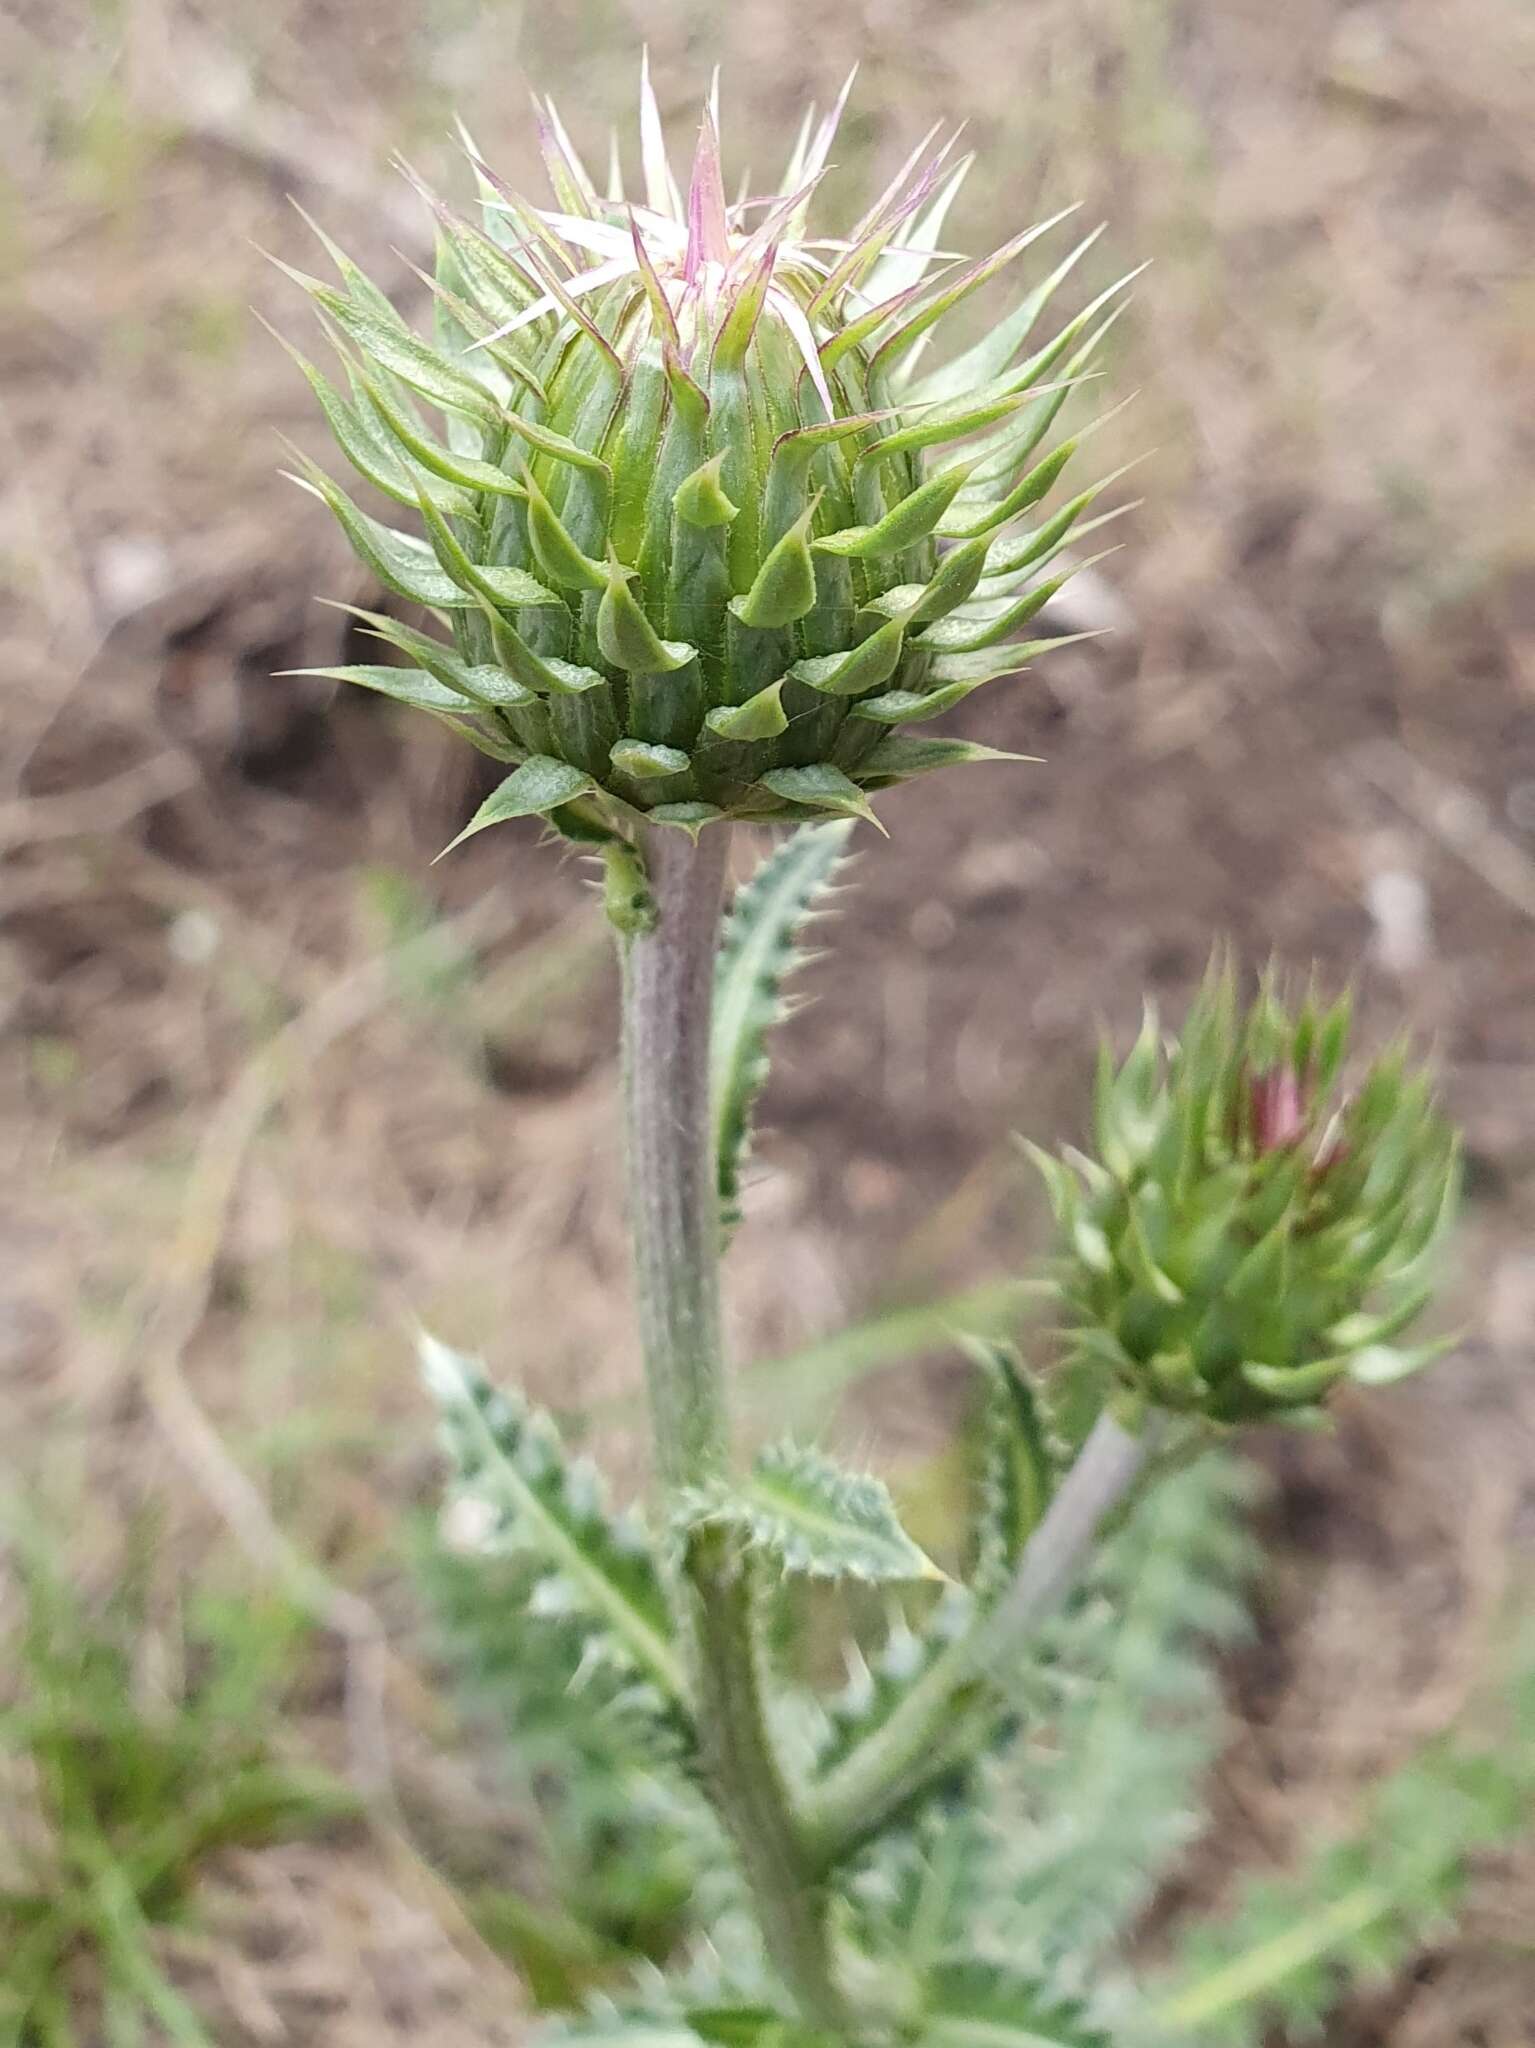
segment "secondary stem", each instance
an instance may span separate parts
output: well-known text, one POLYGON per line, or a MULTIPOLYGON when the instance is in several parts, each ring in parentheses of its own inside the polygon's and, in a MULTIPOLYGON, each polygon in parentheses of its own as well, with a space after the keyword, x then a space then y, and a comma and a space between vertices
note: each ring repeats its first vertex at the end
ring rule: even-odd
POLYGON ((982 1731, 974 1723, 994 1713, 994 1680, 1022 1653, 1033 1630, 1057 1607, 1073 1583, 1102 1521, 1129 1491, 1160 1435, 1153 1417, 1134 1436, 1104 1412, 1025 1549, 1012 1583, 997 1601, 916 1680, 886 1721, 824 1781, 809 1817, 811 1847, 819 1867, 826 1868, 876 1832, 945 1764, 972 1750, 982 1731))
MULTIPOLYGON (((624 1064, 630 1199, 640 1329, 659 1480, 669 1496, 727 1477, 730 1451, 720 1322, 718 1264, 720 1231, 710 1098, 712 992, 728 841, 728 828, 716 826, 692 841, 680 830, 651 831, 645 851, 657 916, 654 929, 626 941, 624 983, 624 1064)), ((821 1893, 802 1840, 767 1727, 753 1632, 749 1564, 732 1534, 713 1528, 691 1546, 681 1604, 702 1762, 712 1794, 740 1857, 769 1954, 808 2020, 842 2028, 848 2019, 832 1973, 821 1893)))

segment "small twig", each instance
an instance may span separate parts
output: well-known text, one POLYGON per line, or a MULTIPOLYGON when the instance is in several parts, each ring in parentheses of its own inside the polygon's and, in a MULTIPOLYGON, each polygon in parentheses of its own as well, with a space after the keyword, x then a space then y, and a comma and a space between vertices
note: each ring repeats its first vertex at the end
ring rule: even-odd
POLYGON ((202 774, 193 756, 179 749, 168 749, 89 788, 39 796, 15 798, 0 804, 0 850, 74 837, 118 834, 140 814, 196 785, 202 774))
POLYGON ((1388 796, 1419 825, 1453 853, 1503 899, 1528 917, 1535 918, 1535 861, 1497 828, 1487 803, 1470 788, 1425 766, 1397 741, 1385 740, 1362 747, 1349 757, 1344 768, 1388 796))
POLYGON ((248 1152, 293 1074, 306 1072, 323 1052, 362 1023, 385 999, 414 949, 439 948, 444 937, 482 942, 510 926, 513 916, 496 891, 460 917, 436 926, 340 977, 248 1061, 207 1128, 190 1176, 180 1224, 155 1284, 140 1309, 135 1347, 144 1393, 165 1435, 250 1557, 282 1580, 294 1599, 345 1645, 347 1654, 347 1716, 354 1774, 364 1793, 393 1820, 394 1806, 388 1756, 386 1700, 396 1661, 379 1616, 366 1600, 335 1583, 280 1530, 254 1482, 232 1457, 186 1380, 183 1360, 207 1312, 216 1264, 248 1152))

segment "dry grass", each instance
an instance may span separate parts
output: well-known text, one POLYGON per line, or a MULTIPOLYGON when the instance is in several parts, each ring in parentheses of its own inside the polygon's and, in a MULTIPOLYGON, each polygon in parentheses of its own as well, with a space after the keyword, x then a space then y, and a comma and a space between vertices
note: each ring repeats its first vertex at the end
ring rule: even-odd
MULTIPOLYGON (((1054 1136, 1075 1119, 1092 1020, 1128 1021, 1145 985, 1177 1001, 1216 930, 1343 969, 1364 957, 1369 1003, 1435 1034, 1478 1172, 1462 1295, 1467 1354, 1400 1405, 1360 1404, 1332 1445, 1281 1448, 1269 1651, 1236 1680, 1243 1715, 1197 1892, 1346 1807, 1357 1784, 1467 1695, 1535 1512, 1535 546, 1529 218, 1535 35, 1519 0, 968 4, 915 0, 590 4, 563 10, 460 4, 5 0, 0 19, 0 640, 8 691, 0 745, 0 1098, 10 1167, 0 1191, 0 1453, 44 1483, 83 1572, 109 1573, 125 1517, 150 1498, 167 1506, 167 1570, 280 1579, 332 1628, 338 1676, 382 1696, 406 1806, 465 1807, 442 1710, 420 1683, 396 1541, 402 1508, 430 1499, 433 1472, 403 1329, 417 1313, 576 1406, 631 1384, 611 1121, 611 977, 577 869, 507 833, 426 874, 469 788, 463 764, 383 714, 268 681, 271 669, 334 658, 339 626, 310 593, 363 594, 324 523, 275 478, 274 425, 321 452, 297 383, 246 307, 301 332, 294 296, 251 246, 310 261, 289 190, 402 289, 421 228, 382 168, 391 145, 441 169, 450 106, 514 174, 533 176, 518 70, 552 88, 585 141, 627 113, 641 36, 679 123, 717 56, 742 157, 778 155, 800 102, 865 63, 842 161, 850 201, 930 119, 964 113, 981 157, 958 228, 967 242, 1073 198, 1112 220, 1096 279, 1152 254, 1113 381, 1143 396, 1103 440, 1106 466, 1150 446, 1144 509, 1103 593, 1128 630, 973 719, 976 735, 1042 740, 1049 769, 892 809, 896 846, 869 861, 816 1015, 784 1050, 773 1159, 738 1254, 742 1347, 774 1352, 877 1301, 1016 1263, 1033 1222, 1001 1140, 1011 1122, 1054 1136), (442 908, 446 936, 411 939, 442 908)), ((224 2039, 477 2043, 509 2038, 508 1988, 386 1825, 376 1838, 246 1860, 219 1879, 215 1941, 187 1977, 226 2015, 224 2039)), ((1529 1929, 1528 1882, 1493 1879, 1469 1931, 1338 2042, 1516 2042, 1535 1998, 1527 1964, 1487 1962, 1529 1929)), ((849 1420, 882 1456, 920 1452, 945 1389, 942 1370, 880 1380, 849 1420)), ((319 1674, 303 1740, 346 1761, 345 1686, 319 1674)))

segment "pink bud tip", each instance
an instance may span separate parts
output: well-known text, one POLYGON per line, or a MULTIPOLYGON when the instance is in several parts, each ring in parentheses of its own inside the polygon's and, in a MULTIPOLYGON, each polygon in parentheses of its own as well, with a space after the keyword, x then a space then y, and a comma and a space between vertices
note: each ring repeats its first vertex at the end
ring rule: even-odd
POLYGON ((1294 1069, 1286 1064, 1251 1078, 1249 1097, 1253 1135, 1260 1153, 1275 1151, 1295 1143, 1305 1132, 1306 1116, 1300 1081, 1294 1069))

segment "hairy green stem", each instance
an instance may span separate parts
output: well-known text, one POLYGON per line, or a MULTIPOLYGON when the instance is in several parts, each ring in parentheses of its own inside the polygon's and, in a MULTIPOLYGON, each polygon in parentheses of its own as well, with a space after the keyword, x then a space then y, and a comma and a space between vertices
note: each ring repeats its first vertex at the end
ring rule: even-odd
POLYGON ((1160 1435, 1158 1419, 1150 1417, 1133 1436, 1106 1411, 1100 1418, 1026 1547, 1010 1585, 908 1690, 888 1718, 823 1781, 805 1819, 816 1867, 828 1869, 873 1835, 942 1771, 972 1752, 996 1710, 999 1679, 1024 1650, 1033 1631, 1060 1604, 1076 1578, 1101 1523, 1132 1487, 1160 1435))
MULTIPOLYGON (((656 915, 653 929, 629 937, 624 952, 624 1064, 630 1203, 640 1328, 659 1480, 671 1497, 727 1476, 730 1450, 719 1305, 720 1222, 710 1109, 710 1043, 714 970, 729 831, 718 825, 693 841, 677 830, 652 831, 645 849, 656 915)), ((767 1725, 754 1640, 748 1563, 734 1534, 712 1528, 689 1545, 680 1604, 703 1767, 713 1798, 737 1849, 770 1956, 808 2020, 842 2028, 847 2018, 832 1970, 821 1891, 804 1846, 767 1725)))

